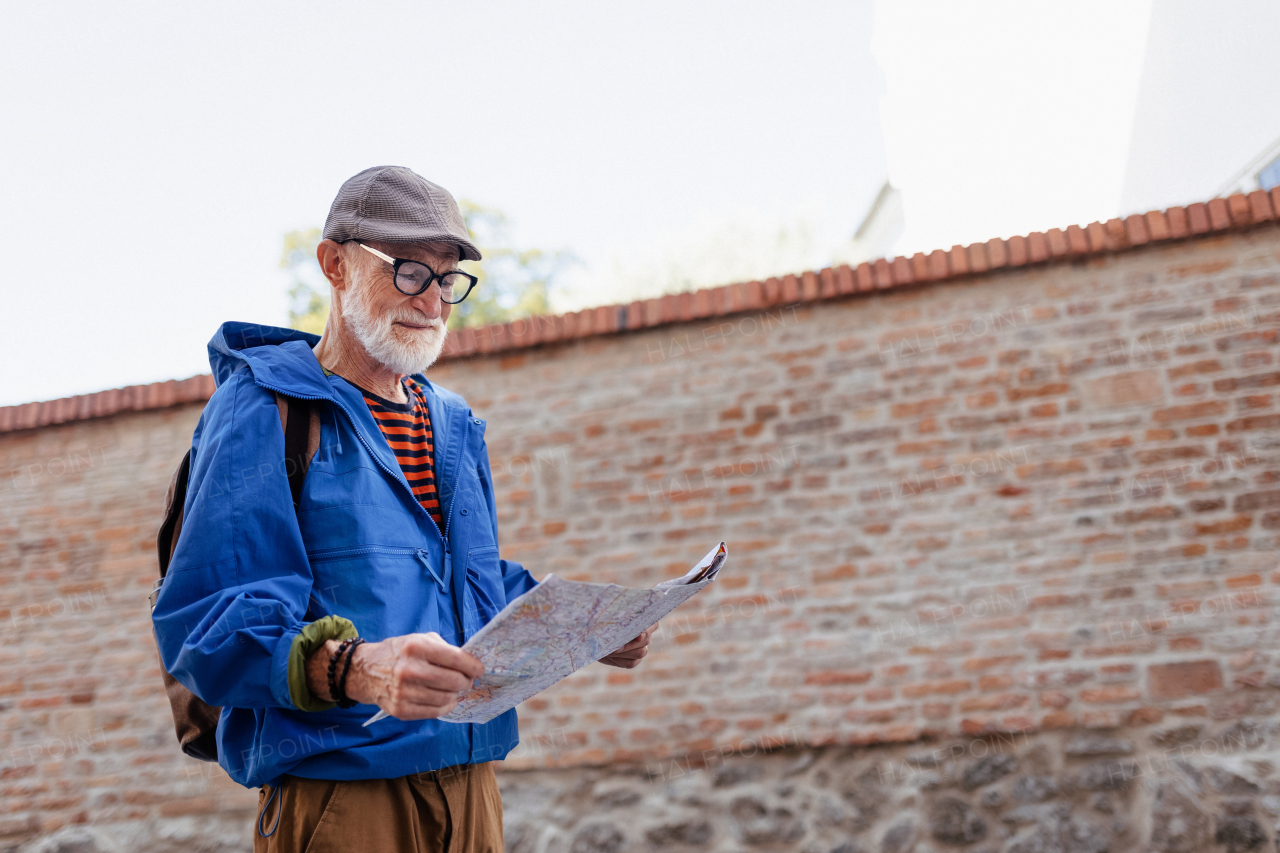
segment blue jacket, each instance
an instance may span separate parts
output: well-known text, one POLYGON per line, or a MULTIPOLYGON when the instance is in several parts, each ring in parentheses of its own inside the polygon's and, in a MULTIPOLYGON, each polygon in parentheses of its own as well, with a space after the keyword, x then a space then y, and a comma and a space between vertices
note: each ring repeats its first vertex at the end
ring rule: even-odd
POLYGON ((175 678, 208 704, 222 707, 217 733, 221 765, 241 785, 258 786, 286 775, 339 780, 390 778, 461 764, 501 759, 519 742, 514 709, 483 725, 387 719, 362 729, 376 705, 304 713, 292 704, 287 676, 292 640, 307 623, 328 615, 345 616, 369 642, 416 632, 434 632, 460 646, 512 599, 537 585, 525 568, 499 558, 495 502, 482 419, 476 418, 462 398, 421 377, 432 425, 444 534, 417 501, 357 388, 339 377, 326 376, 310 349, 318 338, 294 330, 226 322, 209 343, 210 361, 217 387, 196 427, 182 532, 153 614, 162 661, 175 678), (273 393, 321 401, 322 437, 295 514, 283 460, 285 442, 273 393))

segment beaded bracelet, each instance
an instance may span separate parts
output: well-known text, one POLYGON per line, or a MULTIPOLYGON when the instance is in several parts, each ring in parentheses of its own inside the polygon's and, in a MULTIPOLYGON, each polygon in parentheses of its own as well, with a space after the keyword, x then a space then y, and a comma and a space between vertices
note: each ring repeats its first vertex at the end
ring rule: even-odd
POLYGON ((328 667, 327 676, 328 685, 331 698, 340 708, 354 707, 355 703, 346 698, 345 694, 340 691, 336 671, 338 662, 357 638, 351 638, 341 642, 337 650, 331 655, 328 667))
POLYGON ((352 641, 348 651, 346 661, 340 678, 338 682, 339 707, 347 708, 353 707, 358 703, 350 698, 346 692, 347 679, 357 647, 367 641, 357 637, 352 641))

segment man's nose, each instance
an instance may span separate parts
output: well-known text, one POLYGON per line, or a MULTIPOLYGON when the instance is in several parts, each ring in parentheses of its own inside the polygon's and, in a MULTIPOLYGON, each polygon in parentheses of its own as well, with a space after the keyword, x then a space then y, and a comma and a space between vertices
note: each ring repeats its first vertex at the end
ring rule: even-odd
POLYGON ((434 282, 426 291, 410 299, 410 305, 431 320, 440 318, 442 314, 442 302, 438 285, 434 282))

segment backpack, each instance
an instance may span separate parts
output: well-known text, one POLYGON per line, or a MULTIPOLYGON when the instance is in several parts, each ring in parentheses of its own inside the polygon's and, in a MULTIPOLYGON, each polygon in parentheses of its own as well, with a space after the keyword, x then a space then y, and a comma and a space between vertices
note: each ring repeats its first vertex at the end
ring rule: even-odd
MULTIPOLYGON (((287 474, 295 512, 298 508, 306 472, 319 447, 320 423, 318 407, 312 401, 276 395, 276 402, 285 439, 284 469, 287 474)), ((217 762, 216 729, 221 709, 207 704, 176 680, 165 668, 161 660, 162 678, 170 704, 178 740, 184 753, 196 759, 217 762)), ((167 493, 163 521, 157 537, 160 577, 153 585, 149 600, 153 611, 181 532, 190 468, 191 452, 189 448, 174 473, 167 493)))

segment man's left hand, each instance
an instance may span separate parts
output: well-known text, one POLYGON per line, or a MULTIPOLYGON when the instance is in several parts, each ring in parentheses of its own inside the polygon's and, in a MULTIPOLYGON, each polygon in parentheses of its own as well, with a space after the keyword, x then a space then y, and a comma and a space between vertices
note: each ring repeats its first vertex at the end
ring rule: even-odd
POLYGON ((601 658, 599 662, 612 666, 628 669, 636 668, 649 651, 650 638, 659 630, 659 624, 655 624, 631 641, 608 656, 601 658))

